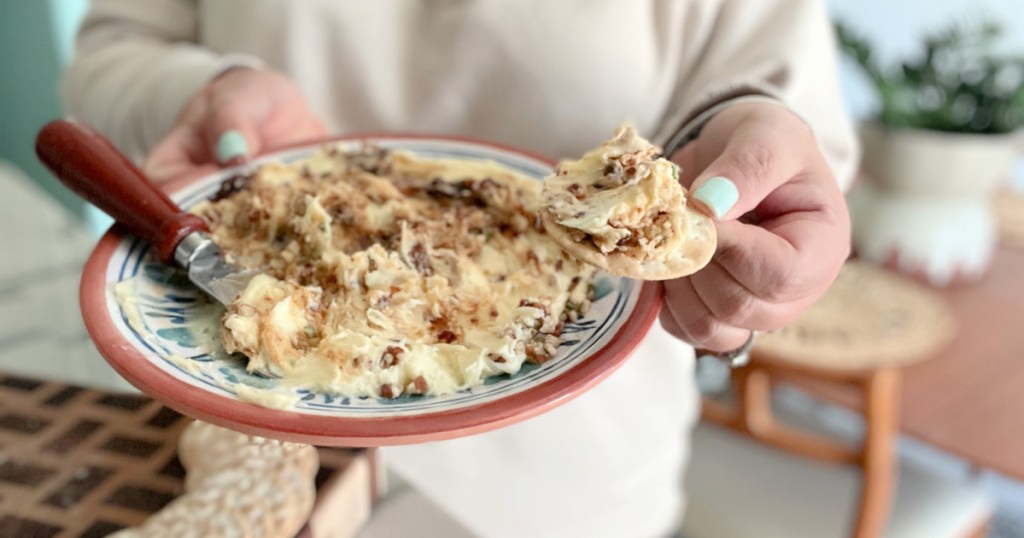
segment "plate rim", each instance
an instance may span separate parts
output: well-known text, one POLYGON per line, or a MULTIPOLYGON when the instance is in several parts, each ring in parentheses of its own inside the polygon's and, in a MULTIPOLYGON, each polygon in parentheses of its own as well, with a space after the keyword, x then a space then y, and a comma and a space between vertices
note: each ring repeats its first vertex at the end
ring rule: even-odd
MULTIPOLYGON (((245 433, 295 442, 335 446, 386 446, 448 439, 492 430, 531 418, 565 403, 587 391, 620 367, 648 334, 661 309, 662 298, 657 282, 645 282, 641 285, 636 304, 630 316, 606 344, 579 364, 553 378, 506 397, 466 407, 406 416, 382 417, 341 417, 305 414, 286 410, 272 409, 204 390, 170 375, 151 362, 118 329, 106 308, 108 293, 106 275, 110 259, 127 234, 116 224, 102 236, 84 266, 79 289, 80 308, 87 330, 97 349, 115 371, 143 393, 188 416, 245 433)), ((360 133, 307 140, 275 149, 256 158, 270 158, 279 153, 328 143, 364 140, 432 140, 470 144, 509 152, 554 167, 552 160, 509 146, 466 137, 417 133, 360 133)), ((172 194, 193 183, 214 175, 244 170, 246 165, 175 179, 161 187, 172 194)))

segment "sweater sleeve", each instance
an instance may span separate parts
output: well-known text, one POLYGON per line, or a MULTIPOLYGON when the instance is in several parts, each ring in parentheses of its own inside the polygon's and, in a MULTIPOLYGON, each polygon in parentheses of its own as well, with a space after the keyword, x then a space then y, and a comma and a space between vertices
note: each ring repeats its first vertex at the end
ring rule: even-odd
POLYGON ((228 68, 241 65, 258 66, 258 59, 241 55, 221 54, 197 44, 198 31, 197 0, 94 0, 78 34, 74 57, 64 74, 61 91, 66 110, 72 116, 91 125, 106 136, 133 160, 140 161, 157 142, 170 130, 186 101, 210 80, 228 68))
POLYGON ((726 0, 702 3, 695 16, 704 24, 690 30, 699 35, 696 40, 687 40, 695 49, 685 54, 673 100, 656 138, 662 145, 676 137, 680 130, 693 128, 692 120, 713 108, 745 96, 765 96, 781 101, 807 122, 815 133, 820 147, 844 189, 851 183, 859 155, 855 134, 844 108, 838 84, 835 40, 824 2, 817 0, 726 0))

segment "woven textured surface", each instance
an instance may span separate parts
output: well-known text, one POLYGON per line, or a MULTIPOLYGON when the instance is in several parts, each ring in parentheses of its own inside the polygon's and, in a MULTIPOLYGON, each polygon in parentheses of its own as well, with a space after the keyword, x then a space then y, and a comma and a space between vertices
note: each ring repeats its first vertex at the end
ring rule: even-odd
POLYGON ((1000 231, 1000 243, 1018 249, 1024 249, 1024 194, 1004 192, 997 196, 994 203, 1000 231))
MULTIPOLYGON (((102 393, 66 385, 0 375, 0 536, 44 538, 99 537, 127 527, 136 527, 183 492, 185 473, 176 451, 181 430, 191 421, 143 396, 102 393)), ((355 450, 319 449, 321 466, 316 478, 317 489, 329 487, 333 478, 361 453, 355 450)))
POLYGON ((757 357, 796 363, 820 369, 847 370, 864 370, 887 366, 901 366, 928 358, 949 344, 956 334, 957 324, 951 307, 931 290, 906 278, 861 262, 851 261, 846 264, 837 280, 823 298, 810 308, 793 324, 783 329, 760 335, 753 351, 757 357))

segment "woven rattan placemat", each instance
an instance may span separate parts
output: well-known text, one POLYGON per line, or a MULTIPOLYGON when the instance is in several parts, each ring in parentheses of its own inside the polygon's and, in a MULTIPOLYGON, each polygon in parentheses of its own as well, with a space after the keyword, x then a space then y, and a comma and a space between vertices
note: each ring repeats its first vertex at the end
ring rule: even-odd
MULTIPOLYGON (((97 538, 126 527, 136 526, 182 493, 185 472, 176 454, 179 435, 190 420, 144 396, 103 393, 72 386, 0 375, 0 537, 65 538, 79 537, 97 538)), ((320 448, 320 470, 315 480, 320 494, 362 451, 320 448)))
POLYGON ((864 370, 887 366, 900 366, 926 359, 949 344, 956 334, 957 324, 951 307, 931 290, 913 281, 859 261, 851 261, 846 264, 837 280, 823 298, 805 312, 795 323, 781 330, 761 334, 755 346, 755 356, 819 368, 843 370, 864 370))

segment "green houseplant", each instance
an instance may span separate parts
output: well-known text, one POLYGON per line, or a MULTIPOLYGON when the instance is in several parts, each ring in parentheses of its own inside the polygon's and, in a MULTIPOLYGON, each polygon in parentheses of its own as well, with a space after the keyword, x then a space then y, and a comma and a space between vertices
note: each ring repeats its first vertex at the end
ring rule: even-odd
POLYGON ((888 67, 881 65, 869 42, 841 23, 836 26, 842 51, 853 59, 870 79, 878 95, 880 106, 877 120, 890 127, 924 129, 954 133, 1001 134, 1013 132, 1024 126, 1024 57, 996 53, 994 49, 1002 32, 1001 27, 991 20, 969 26, 955 25, 924 38, 924 51, 917 56, 888 67))
POLYGON ((991 206, 993 196, 1022 147, 1020 134, 1024 125, 1024 57, 996 51, 1002 29, 992 21, 969 25, 956 24, 924 38, 919 54, 891 65, 882 65, 870 43, 847 26, 836 25, 841 50, 856 62, 872 83, 879 105, 873 117, 861 124, 860 132, 863 145, 862 180, 849 198, 854 225, 854 245, 860 256, 924 278, 934 286, 975 279, 983 273, 993 254, 997 233, 991 206))

